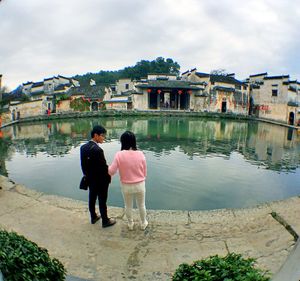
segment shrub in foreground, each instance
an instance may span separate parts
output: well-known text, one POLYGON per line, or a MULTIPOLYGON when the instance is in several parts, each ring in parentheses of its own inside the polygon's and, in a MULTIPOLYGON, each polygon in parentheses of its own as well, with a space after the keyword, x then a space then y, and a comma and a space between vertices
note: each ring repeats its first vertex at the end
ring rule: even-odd
POLYGON ((6 281, 33 281, 31 280, 40 281, 60 281, 65 280, 66 271, 60 261, 55 258, 51 259, 47 250, 30 241, 14 232, 9 232, 0 230, 0 269, 6 281))
POLYGON ((254 267, 255 259, 249 258, 245 259, 239 254, 230 253, 226 257, 212 256, 207 259, 205 259, 193 262, 193 264, 189 265, 185 263, 179 265, 173 276, 173 281, 193 281, 197 280, 206 281, 248 281, 269 281, 270 279, 267 272, 260 269, 254 267))

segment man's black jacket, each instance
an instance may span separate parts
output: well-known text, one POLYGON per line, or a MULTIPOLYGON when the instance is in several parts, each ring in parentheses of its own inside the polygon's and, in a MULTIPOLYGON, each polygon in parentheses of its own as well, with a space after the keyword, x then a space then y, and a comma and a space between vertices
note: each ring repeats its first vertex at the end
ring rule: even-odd
POLYGON ((111 179, 110 175, 108 173, 108 165, 107 165, 103 150, 93 141, 89 141, 89 142, 81 146, 80 150, 81 166, 83 174, 87 176, 90 188, 92 186, 100 186, 102 185, 106 186, 110 183, 111 179))

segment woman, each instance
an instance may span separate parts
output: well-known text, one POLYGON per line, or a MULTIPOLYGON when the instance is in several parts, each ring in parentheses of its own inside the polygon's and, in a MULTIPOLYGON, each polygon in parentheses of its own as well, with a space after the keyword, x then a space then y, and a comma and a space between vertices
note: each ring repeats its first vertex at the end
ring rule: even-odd
POLYGON ((134 197, 138 208, 141 221, 141 229, 144 230, 148 226, 148 222, 146 218, 145 195, 145 181, 147 172, 146 161, 145 157, 143 152, 137 150, 136 143, 136 138, 134 134, 129 131, 125 131, 122 135, 120 139, 121 143, 121 151, 117 152, 112 163, 109 167, 109 173, 112 177, 119 169, 120 183, 125 205, 125 213, 128 220, 128 228, 133 231, 134 223, 132 216, 133 201, 134 197))

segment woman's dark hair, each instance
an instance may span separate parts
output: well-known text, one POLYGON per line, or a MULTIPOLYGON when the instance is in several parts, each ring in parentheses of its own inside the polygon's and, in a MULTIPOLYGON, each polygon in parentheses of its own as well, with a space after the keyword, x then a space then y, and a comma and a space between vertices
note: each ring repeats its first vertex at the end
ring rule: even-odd
POLYGON ((136 143, 136 138, 134 134, 130 131, 127 131, 123 133, 120 138, 121 144, 121 150, 127 150, 131 149, 133 150, 137 150, 136 143))

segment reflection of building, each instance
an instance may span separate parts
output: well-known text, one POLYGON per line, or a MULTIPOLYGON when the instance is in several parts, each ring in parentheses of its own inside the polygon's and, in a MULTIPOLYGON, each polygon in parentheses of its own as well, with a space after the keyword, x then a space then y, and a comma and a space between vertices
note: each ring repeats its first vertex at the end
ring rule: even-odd
POLYGON ((294 131, 289 129, 274 125, 263 123, 256 123, 255 126, 255 132, 253 129, 248 132, 247 143, 247 149, 244 153, 245 157, 254 161, 260 161, 268 168, 276 170, 291 170, 296 168, 299 164, 299 154, 300 144, 296 136, 294 131))
POLYGON ((251 95, 250 102, 251 106, 250 109, 250 113, 255 115, 258 117, 266 118, 280 121, 292 125, 297 125, 298 120, 300 119, 299 110, 300 84, 299 82, 290 80, 289 75, 273 76, 268 76, 266 72, 261 74, 249 75, 248 81, 251 90, 250 97, 251 95))
MULTIPOLYGON (((228 158, 234 152, 239 152, 251 163, 255 165, 261 165, 269 169, 281 171, 287 171, 295 169, 300 165, 299 153, 300 149, 300 140, 285 128, 265 123, 242 122, 208 119, 168 117, 164 118, 155 117, 138 119, 134 118, 125 118, 121 119, 105 118, 100 122, 108 131, 108 141, 117 140, 125 130, 131 130, 136 134, 139 149, 146 150, 159 154, 164 153, 168 154, 172 151, 178 150, 192 157, 203 157, 218 156, 228 158)), ((69 153, 72 148, 78 146, 82 141, 90 138, 90 133, 92 126, 99 123, 99 118, 86 118, 75 120, 68 120, 45 123, 16 125, 5 128, 5 138, 0 140, 0 158, 5 159, 10 146, 18 151, 31 155, 41 152, 51 155, 63 155, 69 153), (12 141, 4 141, 8 139, 12 141)))

